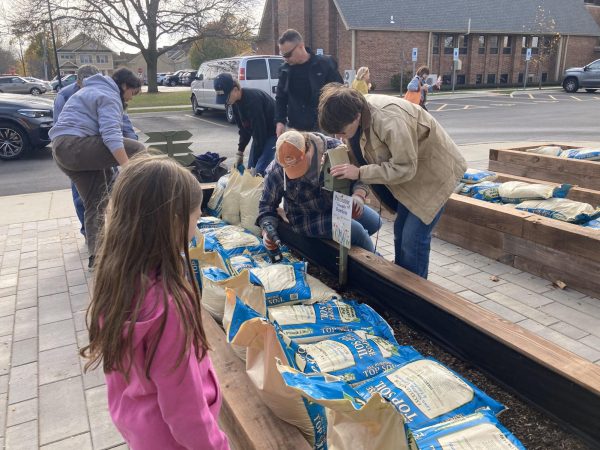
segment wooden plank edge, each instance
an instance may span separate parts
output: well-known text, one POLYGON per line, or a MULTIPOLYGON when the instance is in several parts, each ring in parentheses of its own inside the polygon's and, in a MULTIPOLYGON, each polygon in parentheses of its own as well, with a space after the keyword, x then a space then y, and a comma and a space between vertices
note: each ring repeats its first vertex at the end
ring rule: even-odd
MULTIPOLYGON (((522 328, 503 319, 432 283, 422 279, 377 256, 360 249, 351 249, 349 257, 349 286, 362 291, 376 304, 393 312, 432 338, 444 348, 477 366, 508 389, 540 408, 589 442, 600 444, 600 428, 596 426, 600 418, 600 367, 522 328)), ((280 233, 285 242, 315 263, 333 273, 337 270, 336 263, 337 247, 330 242, 298 236, 284 225, 280 227, 280 233)))
POLYGON ((234 352, 226 340, 224 332, 207 311, 203 309, 202 316, 207 338, 211 349, 209 353, 219 380, 223 400, 220 417, 220 423, 223 430, 227 435, 232 449, 247 450, 256 450, 290 448, 304 450, 312 448, 297 428, 277 418, 263 402, 246 373, 245 364, 234 352))

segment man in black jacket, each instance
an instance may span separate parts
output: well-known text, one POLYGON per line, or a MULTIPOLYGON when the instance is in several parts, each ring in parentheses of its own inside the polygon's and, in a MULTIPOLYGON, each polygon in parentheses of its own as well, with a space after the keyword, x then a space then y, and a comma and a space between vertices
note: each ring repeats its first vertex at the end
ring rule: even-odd
POLYGON ((334 59, 329 56, 314 55, 305 47, 302 36, 295 30, 289 29, 283 33, 279 40, 280 53, 286 62, 281 66, 276 95, 276 132, 277 136, 281 135, 285 130, 286 125, 297 130, 308 131, 318 131, 317 110, 321 88, 328 83, 333 82, 343 83, 334 59))
POLYGON ((236 123, 239 129, 238 151, 236 155, 235 167, 243 164, 244 150, 252 137, 252 143, 247 167, 255 169, 256 173, 263 175, 266 168, 274 158, 276 141, 274 113, 275 109, 275 102, 270 95, 259 89, 242 88, 237 80, 233 79, 232 75, 228 73, 221 73, 214 79, 214 88, 217 94, 217 103, 232 105, 236 123))

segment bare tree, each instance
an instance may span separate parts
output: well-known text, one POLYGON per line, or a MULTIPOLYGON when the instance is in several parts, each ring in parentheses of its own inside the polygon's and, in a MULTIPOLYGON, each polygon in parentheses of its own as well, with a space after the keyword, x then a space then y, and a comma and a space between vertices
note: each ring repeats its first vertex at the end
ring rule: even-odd
POLYGON ((238 21, 236 29, 231 30, 227 27, 231 14, 247 18, 251 16, 248 11, 255 0, 19 0, 29 20, 34 23, 45 23, 47 19, 47 4, 50 3, 53 19, 57 22, 70 22, 80 29, 87 29, 88 35, 93 29, 106 36, 138 49, 146 61, 149 88, 148 92, 157 92, 156 77, 158 57, 176 47, 207 37, 216 37, 232 39, 245 32, 241 28, 252 29, 249 19, 238 21), (206 26, 216 23, 222 26, 206 26), (158 43, 166 43, 161 48, 158 43))
POLYGON ((538 88, 542 89, 542 74, 544 68, 556 54, 560 43, 561 36, 556 30, 556 22, 550 13, 544 10, 542 6, 538 5, 532 27, 530 31, 534 36, 538 38, 538 49, 537 54, 532 55, 532 61, 537 64, 538 80, 538 88))

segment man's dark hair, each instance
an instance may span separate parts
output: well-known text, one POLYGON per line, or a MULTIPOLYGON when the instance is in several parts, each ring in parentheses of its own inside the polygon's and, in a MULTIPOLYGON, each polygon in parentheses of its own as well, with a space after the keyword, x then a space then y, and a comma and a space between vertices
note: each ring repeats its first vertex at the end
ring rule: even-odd
POLYGON ((416 73, 418 76, 422 76, 426 73, 428 75, 430 74, 430 70, 428 66, 421 66, 417 69, 416 73))
POLYGON ((285 43, 286 42, 294 42, 296 43, 303 42, 303 38, 302 36, 297 30, 293 29, 288 29, 280 37, 278 42, 280 45, 285 43))
POLYGON ((329 83, 322 88, 318 109, 320 128, 327 133, 334 134, 341 132, 344 128, 355 120, 357 116, 367 105, 366 99, 360 92, 338 83, 329 83))
POLYGON ((112 78, 115 82, 119 88, 121 98, 124 108, 127 106, 124 97, 124 90, 122 86, 124 83, 127 88, 133 88, 140 89, 142 84, 138 76, 130 70, 123 67, 118 69, 113 73, 112 78))

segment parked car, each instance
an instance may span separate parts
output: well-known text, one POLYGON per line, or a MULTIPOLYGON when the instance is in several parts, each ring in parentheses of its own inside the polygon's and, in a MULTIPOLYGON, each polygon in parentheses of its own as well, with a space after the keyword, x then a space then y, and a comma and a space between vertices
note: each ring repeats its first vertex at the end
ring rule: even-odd
POLYGON ((588 92, 594 92, 598 89, 600 89, 600 58, 599 60, 594 61, 583 67, 577 67, 566 69, 564 73, 562 85, 566 92, 573 93, 583 87, 588 92))
POLYGON ((230 73, 239 81, 241 86, 244 87, 260 89, 274 97, 278 82, 279 70, 284 61, 281 56, 267 55, 251 56, 237 57, 207 61, 201 64, 191 85, 191 103, 193 112, 199 116, 205 109, 217 109, 225 111, 228 122, 234 123, 233 111, 231 106, 217 104, 213 83, 216 76, 226 72, 230 73))
POLYGON ((186 71, 189 71, 191 69, 183 69, 175 72, 168 76, 166 76, 163 82, 163 85, 168 86, 177 86, 179 83, 179 78, 182 73, 186 71))
MULTIPOLYGON (((77 74, 66 74, 68 75, 61 76, 61 81, 62 87, 65 87, 76 82, 77 78, 77 74)), ((50 83, 52 87, 52 88, 56 93, 59 90, 58 81, 57 77, 55 77, 50 83)))
POLYGON ((53 90, 52 89, 52 88, 49 81, 44 80, 33 77, 22 77, 26 80, 30 82, 33 82, 42 84, 46 87, 47 91, 53 90))
POLYGON ((50 143, 48 132, 53 124, 53 102, 49 99, 11 94, 0 94, 0 159, 9 160, 18 159, 30 150, 44 147, 50 143))
POLYGON ((192 82, 196 76, 197 71, 186 71, 188 72, 183 72, 180 76, 180 84, 183 86, 190 86, 192 82))
POLYGON ((162 85, 163 83, 163 81, 166 75, 168 75, 168 73, 157 73, 157 83, 158 85, 162 85))
POLYGON ((48 90, 44 83, 34 82, 27 81, 25 78, 18 76, 0 76, 0 93, 25 94, 40 95, 48 90))

